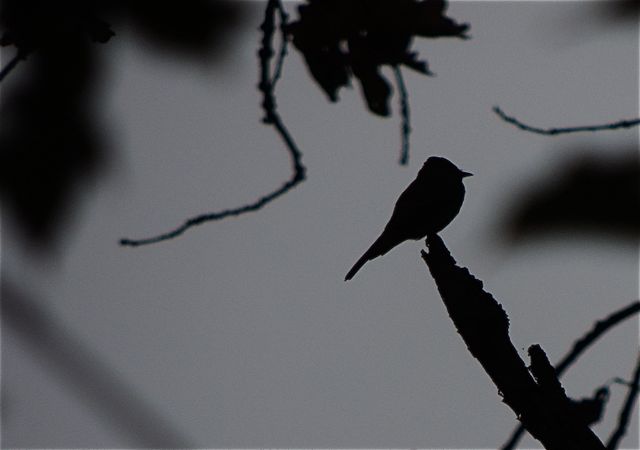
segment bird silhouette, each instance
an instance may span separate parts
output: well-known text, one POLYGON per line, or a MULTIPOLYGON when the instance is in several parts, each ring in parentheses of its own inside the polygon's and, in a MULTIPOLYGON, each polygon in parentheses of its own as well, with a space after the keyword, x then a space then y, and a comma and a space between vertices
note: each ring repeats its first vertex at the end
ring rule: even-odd
POLYGON ((409 239, 418 240, 441 231, 453 220, 460 210, 464 197, 465 191, 462 178, 473 175, 461 170, 450 161, 442 157, 433 156, 428 158, 418 173, 416 178, 399 197, 396 203, 391 217, 380 236, 360 258, 346 275, 345 281, 350 280, 366 262, 389 252, 392 248, 409 239))

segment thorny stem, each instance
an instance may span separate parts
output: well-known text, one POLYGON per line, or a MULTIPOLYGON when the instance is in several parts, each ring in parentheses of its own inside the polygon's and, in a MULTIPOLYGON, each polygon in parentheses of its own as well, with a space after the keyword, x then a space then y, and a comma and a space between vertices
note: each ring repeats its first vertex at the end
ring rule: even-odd
POLYGON ((265 12, 265 19, 261 26, 263 34, 260 48, 258 52, 260 64, 260 81, 258 87, 263 96, 262 105, 264 112, 263 123, 272 125, 283 140, 290 156, 293 173, 290 179, 283 183, 281 187, 261 197, 255 202, 239 207, 211 213, 202 214, 186 220, 182 225, 168 232, 153 237, 141 239, 120 239, 120 245, 133 247, 152 244, 178 237, 190 228, 207 222, 219 220, 228 217, 240 215, 257 210, 286 193, 306 179, 306 169, 302 163, 302 154, 281 119, 276 109, 276 101, 274 91, 275 84, 282 71, 282 66, 287 52, 286 48, 287 42, 284 26, 288 17, 280 0, 269 0, 265 12), (280 29, 282 34, 282 38, 278 61, 274 75, 270 77, 270 63, 274 53, 272 43, 275 30, 275 12, 279 12, 281 23, 280 29))
POLYGON ((401 127, 401 152, 399 162, 402 165, 407 165, 409 157, 409 146, 410 148, 409 136, 411 132, 410 117, 410 112, 408 99, 408 95, 401 71, 398 66, 393 66, 393 70, 399 93, 401 118, 402 122, 401 127))

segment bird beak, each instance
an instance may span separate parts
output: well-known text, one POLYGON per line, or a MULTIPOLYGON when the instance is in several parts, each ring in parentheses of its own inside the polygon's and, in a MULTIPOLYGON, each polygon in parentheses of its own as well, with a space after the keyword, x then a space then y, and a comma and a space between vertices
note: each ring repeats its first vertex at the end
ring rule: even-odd
POLYGON ((466 177, 473 176, 473 174, 468 172, 462 171, 461 170, 461 174, 462 178, 466 177))

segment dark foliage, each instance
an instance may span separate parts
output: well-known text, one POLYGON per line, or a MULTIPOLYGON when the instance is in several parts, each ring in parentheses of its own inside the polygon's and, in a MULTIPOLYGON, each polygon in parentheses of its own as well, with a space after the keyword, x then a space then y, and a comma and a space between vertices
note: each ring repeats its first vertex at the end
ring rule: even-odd
MULTIPOLYGON (((519 199, 517 207, 511 210, 506 226, 508 234, 515 240, 562 232, 587 233, 617 239, 629 239, 636 243, 640 232, 640 158, 637 153, 637 148, 632 148, 622 157, 586 156, 581 159, 568 162, 561 173, 555 175, 551 181, 541 181, 539 187, 533 187, 524 199, 519 199)), ((603 149, 595 154, 604 155, 607 149, 603 149)))
POLYGON ((114 29, 121 30, 124 25, 129 26, 139 35, 161 50, 175 49, 186 53, 204 57, 224 48, 220 38, 240 23, 243 10, 241 3, 224 0, 210 1, 198 0, 180 4, 176 2, 154 2, 150 0, 112 1, 95 1, 66 0, 51 2, 44 0, 7 0, 2 3, 0 22, 2 29, 1 46, 12 45, 25 53, 45 47, 60 44, 59 39, 80 38, 84 36, 92 41, 104 43, 114 36, 114 29))
POLYGON ((62 34, 57 36, 57 44, 40 47, 38 51, 30 56, 26 72, 12 89, 5 90, 2 106, 2 121, 0 129, 0 193, 4 202, 17 220, 25 236, 38 243, 46 242, 55 235, 59 224, 70 208, 75 188, 96 175, 98 167, 104 159, 104 146, 98 133, 94 113, 94 86, 96 73, 99 69, 96 57, 90 43, 70 35, 62 34))
POLYGON ((9 0, 3 2, 0 18, 3 33, 0 42, 2 46, 12 45, 25 54, 30 53, 35 50, 53 46, 62 46, 70 41, 78 40, 84 37, 96 42, 106 43, 114 34, 110 26, 96 15, 98 13, 95 2, 85 2, 78 0, 69 0, 52 2, 44 0, 9 0))
POLYGON ((613 24, 626 24, 637 27, 640 16, 640 1, 636 0, 611 0, 613 1, 599 2, 595 3, 594 8, 599 17, 605 20, 609 21, 613 24))
POLYGON ((106 14, 116 23, 124 20, 135 33, 160 51, 169 51, 181 55, 194 57, 196 61, 206 60, 222 54, 228 46, 227 35, 241 24, 244 12, 243 2, 228 0, 209 1, 201 0, 185 2, 161 2, 149 0, 135 0, 131 1, 104 2, 109 9, 106 14))
POLYGON ((369 110, 377 115, 388 116, 391 88, 388 82, 379 72, 382 65, 398 66, 403 65, 425 74, 430 74, 426 61, 419 60, 416 53, 410 51, 413 36, 434 38, 439 37, 453 37, 466 38, 467 24, 459 24, 443 14, 447 3, 443 0, 308 0, 307 4, 299 6, 299 19, 288 26, 287 31, 292 36, 295 47, 302 53, 311 74, 332 102, 338 101, 338 90, 349 85, 352 75, 359 81, 369 110))
POLYGON ((101 72, 99 48, 92 43, 106 43, 125 26, 129 26, 160 50, 178 52, 202 60, 205 55, 216 55, 223 47, 220 42, 239 21, 243 9, 239 2, 199 0, 180 4, 173 2, 152 2, 147 0, 121 1, 92 1, 66 0, 53 2, 42 0, 4 0, 0 11, 1 45, 14 48, 16 56, 3 70, 3 78, 12 70, 17 75, 8 86, 3 84, 2 119, 0 131, 0 197, 24 235, 40 249, 48 249, 58 235, 60 226, 72 210, 77 193, 87 187, 87 182, 96 177, 106 157, 104 136, 97 131, 102 128, 96 118, 96 85, 101 72))

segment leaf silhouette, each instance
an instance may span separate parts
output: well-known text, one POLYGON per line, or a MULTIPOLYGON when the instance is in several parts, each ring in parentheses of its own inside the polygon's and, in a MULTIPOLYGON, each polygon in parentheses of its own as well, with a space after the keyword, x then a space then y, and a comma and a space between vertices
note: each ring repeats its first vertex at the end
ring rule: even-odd
POLYGON ((409 50, 414 36, 433 38, 440 37, 451 37, 466 38, 467 24, 460 24, 445 16, 446 2, 442 0, 352 0, 348 1, 332 0, 310 0, 298 7, 299 19, 288 26, 287 31, 297 49, 302 53, 310 73, 331 101, 337 101, 340 88, 349 86, 352 75, 358 80, 369 110, 376 115, 389 116, 390 83, 379 73, 382 65, 396 66, 403 65, 425 74, 430 74, 426 61, 418 60, 416 53, 409 50))

